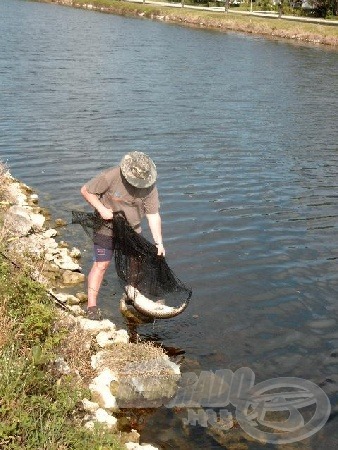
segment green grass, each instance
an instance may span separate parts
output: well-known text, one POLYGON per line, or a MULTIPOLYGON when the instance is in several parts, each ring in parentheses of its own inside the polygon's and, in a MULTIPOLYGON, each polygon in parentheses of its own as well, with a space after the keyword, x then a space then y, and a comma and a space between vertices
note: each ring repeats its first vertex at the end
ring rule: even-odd
POLYGON ((0 449, 5 450, 65 450, 72 449, 85 450, 124 449, 114 435, 99 428, 92 432, 84 428, 78 415, 76 405, 87 393, 76 381, 73 376, 58 378, 53 371, 51 362, 57 355, 59 344, 65 336, 65 330, 55 331, 56 310, 42 286, 30 279, 29 274, 15 268, 0 255, 0 426, 0 449))

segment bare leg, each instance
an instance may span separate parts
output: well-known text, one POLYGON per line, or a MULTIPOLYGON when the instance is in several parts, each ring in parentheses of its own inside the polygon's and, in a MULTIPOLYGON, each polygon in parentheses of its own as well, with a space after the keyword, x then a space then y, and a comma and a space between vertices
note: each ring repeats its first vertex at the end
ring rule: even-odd
POLYGON ((109 266, 110 261, 105 261, 103 262, 94 262, 90 272, 88 275, 88 308, 91 307, 96 306, 98 294, 100 289, 100 287, 106 271, 109 266))

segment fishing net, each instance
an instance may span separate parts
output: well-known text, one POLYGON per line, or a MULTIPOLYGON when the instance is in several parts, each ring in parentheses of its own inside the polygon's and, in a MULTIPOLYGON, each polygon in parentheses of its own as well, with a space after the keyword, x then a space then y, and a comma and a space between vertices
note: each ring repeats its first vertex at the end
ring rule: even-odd
POLYGON ((114 213, 113 220, 106 221, 95 213, 72 211, 72 223, 81 225, 89 237, 96 243, 102 244, 104 242, 113 249, 116 272, 124 287, 128 298, 133 301, 133 306, 145 315, 163 318, 172 317, 183 311, 188 304, 192 294, 191 289, 184 285, 169 267, 164 257, 157 255, 157 248, 143 236, 135 231, 127 221, 123 212, 114 213))

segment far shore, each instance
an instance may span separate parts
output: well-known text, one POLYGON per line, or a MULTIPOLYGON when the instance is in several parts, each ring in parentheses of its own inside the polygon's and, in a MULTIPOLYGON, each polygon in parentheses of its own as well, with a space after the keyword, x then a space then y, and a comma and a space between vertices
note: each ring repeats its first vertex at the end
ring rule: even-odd
POLYGON ((319 46, 325 46, 335 50, 338 46, 338 21, 310 18, 310 19, 287 16, 280 18, 274 13, 256 13, 242 12, 230 10, 226 13, 223 7, 202 7, 187 5, 182 8, 182 4, 135 0, 124 1, 118 0, 34 0, 42 2, 58 4, 78 8, 125 16, 134 16, 194 27, 217 30, 225 32, 229 31, 257 35, 272 39, 281 39, 319 46))

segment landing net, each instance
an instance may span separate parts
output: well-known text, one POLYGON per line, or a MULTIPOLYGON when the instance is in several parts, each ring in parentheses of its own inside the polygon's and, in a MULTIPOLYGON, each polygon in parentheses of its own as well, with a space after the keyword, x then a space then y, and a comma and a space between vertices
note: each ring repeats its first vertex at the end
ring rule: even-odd
MULTIPOLYGON (((102 239, 113 242, 114 258, 117 275, 123 284, 129 298, 135 300, 134 306, 144 305, 146 311, 141 311, 144 313, 152 309, 147 307, 146 301, 158 302, 158 305, 165 304, 167 308, 158 306, 158 317, 171 317, 183 311, 188 304, 192 294, 192 290, 182 283, 169 267, 164 257, 157 255, 157 248, 143 236, 135 231, 127 221, 123 212, 114 213, 113 220, 106 221, 95 213, 72 211, 72 223, 81 225, 89 237, 95 242, 102 239), (169 308, 173 308, 172 315, 169 308), (140 301, 136 301, 136 295, 140 301)), ((151 311, 148 315, 152 315, 151 311)))

